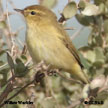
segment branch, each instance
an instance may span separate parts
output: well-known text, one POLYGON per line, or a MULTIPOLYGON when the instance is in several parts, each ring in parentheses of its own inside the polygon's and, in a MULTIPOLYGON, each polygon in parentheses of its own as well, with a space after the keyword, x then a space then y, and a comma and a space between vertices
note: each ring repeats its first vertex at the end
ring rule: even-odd
POLYGON ((13 89, 13 84, 10 82, 5 89, 0 96, 0 105, 4 99, 7 98, 7 97, 9 94, 13 89))
MULTIPOLYGON (((4 101, 9 101, 15 97, 26 88, 33 83, 34 83, 35 79, 33 80, 29 83, 27 84, 23 87, 17 92, 12 96, 4 101)), ((4 106, 5 104, 6 103, 2 103, 1 105, 0 103, 0 107, 4 106)), ((3 101, 3 100, 2 99, 2 101, 3 101)))
POLYGON ((60 76, 68 81, 69 81, 79 84, 84 85, 82 83, 78 81, 71 78, 69 78, 65 76, 61 73, 58 71, 55 72, 58 73, 60 76))
MULTIPOLYGON (((37 83, 41 81, 45 77, 45 74, 40 72, 41 71, 43 70, 42 66, 45 67, 45 64, 43 62, 41 62, 36 66, 37 72, 34 79, 30 82, 21 88, 21 89, 12 96, 5 100, 5 101, 9 101, 18 95, 19 93, 22 92, 24 89, 27 88, 29 85, 33 84, 34 82, 37 82, 37 83)), ((2 103, 3 100, 8 96, 9 93, 12 92, 13 89, 13 85, 10 86, 10 82, 2 94, 1 94, 1 96, 0 96, 0 103, 2 103, 2 104, 0 104, 0 107, 1 107, 5 105, 5 103, 2 103)), ((46 72, 47 70, 45 70, 46 72)), ((11 84, 13 84, 12 82, 11 84)), ((49 66, 48 67, 49 67, 49 66)), ((46 69, 46 68, 45 68, 46 69)), ((11 79, 12 80, 12 79, 11 79)))
POLYGON ((75 28, 71 27, 67 27, 63 29, 67 30, 75 30, 75 28))
POLYGON ((81 28, 74 33, 71 37, 71 41, 72 40, 78 36, 79 36, 79 35, 84 28, 83 26, 82 28, 81 28))

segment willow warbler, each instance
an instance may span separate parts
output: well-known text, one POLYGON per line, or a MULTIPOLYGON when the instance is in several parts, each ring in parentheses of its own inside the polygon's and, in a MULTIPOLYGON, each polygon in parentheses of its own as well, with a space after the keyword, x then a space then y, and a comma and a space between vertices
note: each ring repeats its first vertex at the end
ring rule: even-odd
POLYGON ((88 83, 88 80, 86 76, 82 70, 82 65, 79 57, 77 53, 77 51, 71 41, 68 35, 61 25, 58 23, 56 15, 50 10, 48 8, 38 5, 32 5, 34 6, 29 6, 22 10, 20 9, 14 9, 17 11, 23 14, 26 20, 27 26, 27 32, 26 41, 29 52, 34 62, 38 63, 39 62, 43 60, 46 64, 50 64, 52 68, 62 69, 62 70, 70 73, 70 74, 84 83, 88 83))

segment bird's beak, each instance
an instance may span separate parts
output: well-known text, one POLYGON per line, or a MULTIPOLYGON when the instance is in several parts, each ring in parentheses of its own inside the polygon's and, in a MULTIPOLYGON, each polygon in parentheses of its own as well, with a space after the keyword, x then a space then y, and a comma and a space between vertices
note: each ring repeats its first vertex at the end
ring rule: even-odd
POLYGON ((13 9, 16 11, 22 14, 24 14, 24 10, 18 9, 13 9))

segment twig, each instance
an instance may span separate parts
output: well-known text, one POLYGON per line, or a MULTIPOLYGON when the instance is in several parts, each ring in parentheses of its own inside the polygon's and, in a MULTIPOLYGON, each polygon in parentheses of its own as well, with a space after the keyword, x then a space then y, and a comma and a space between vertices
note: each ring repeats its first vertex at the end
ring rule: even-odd
POLYGON ((11 27, 9 19, 8 8, 8 1, 6 1, 6 7, 7 13, 6 11, 7 17, 7 22, 9 31, 11 43, 11 55, 13 56, 14 49, 15 45, 12 33, 11 27))
MULTIPOLYGON (((5 100, 5 101, 9 101, 15 97, 26 88, 30 85, 35 82, 37 82, 37 83, 41 81, 41 80, 44 76, 44 74, 40 73, 40 69, 42 71, 43 68, 44 68, 47 72, 47 68, 49 68, 49 66, 46 67, 46 69, 43 61, 42 61, 37 65, 36 69, 37 67, 37 72, 34 79, 30 82, 24 86, 17 92, 12 96, 5 100), (43 67, 42 69, 42 65, 43 67), (39 72, 38 73, 38 71, 39 71, 39 72)), ((4 106, 5 104, 6 103, 2 103, 1 105, 0 103, 0 107, 4 106)), ((8 90, 7 87, 6 90, 8 90)), ((12 80, 11 78, 10 80, 12 80)), ((3 93, 2 94, 3 96, 3 93)), ((9 93, 8 92, 8 94, 9 94, 9 93)), ((3 99, 4 99, 4 98, 3 97, 3 99)))
POLYGON ((47 71, 43 73, 45 73, 45 88, 46 96, 49 97, 50 95, 50 88, 49 79, 47 73, 47 71))
POLYGON ((71 78, 69 78, 65 76, 59 72, 57 70, 56 74, 57 73, 63 78, 69 81, 83 85, 82 83, 78 81, 71 78))
MULTIPOLYGON (((0 18, 3 13, 2 1, 0 0, 0 18)), ((0 36, 1 40, 3 36, 3 31, 4 30, 0 29, 0 36)))
POLYGON ((16 32, 13 33, 13 34, 15 37, 15 38, 22 47, 24 46, 24 43, 17 37, 16 37, 20 31, 25 28, 24 27, 23 25, 22 27, 18 28, 16 32))
POLYGON ((72 40, 78 36, 84 28, 83 26, 82 28, 81 28, 74 33, 71 37, 72 40))
POLYGON ((0 96, 0 103, 2 103, 2 102, 8 95, 13 89, 13 84, 10 82, 5 89, 0 96))
POLYGON ((58 21, 59 23, 63 24, 66 20, 64 16, 63 15, 62 13, 61 16, 58 21))
POLYGON ((19 44, 23 47, 24 45, 22 41, 17 37, 16 39, 19 44))
POLYGON ((71 27, 67 27, 63 29, 67 30, 75 30, 75 28, 71 27))
POLYGON ((2 1, 3 0, 0 0, 0 14, 3 12, 2 1))
POLYGON ((68 0, 68 3, 72 1, 73 0, 68 0))
POLYGON ((6 63, 2 65, 1 64, 0 69, 1 69, 9 64, 7 63, 6 63))
POLYGON ((8 0, 8 1, 12 6, 15 10, 16 7, 12 1, 13 0, 8 0))
POLYGON ((31 63, 29 62, 32 62, 32 58, 29 58, 27 62, 26 61, 25 66, 26 66, 31 63))
POLYGON ((26 44, 24 44, 23 49, 21 54, 26 54, 27 52, 27 48, 26 44))

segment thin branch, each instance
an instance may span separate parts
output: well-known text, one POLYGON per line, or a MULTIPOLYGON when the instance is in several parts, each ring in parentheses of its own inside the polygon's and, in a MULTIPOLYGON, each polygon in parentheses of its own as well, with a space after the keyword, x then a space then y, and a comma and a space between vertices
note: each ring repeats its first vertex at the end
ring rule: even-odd
POLYGON ((12 6, 14 10, 16 7, 12 1, 13 0, 8 0, 8 1, 12 6))
POLYGON ((32 61, 32 60, 31 56, 25 64, 25 66, 29 65, 32 61))
MULTIPOLYGON (((4 101, 9 101, 18 95, 20 92, 22 92, 24 89, 27 88, 29 85, 33 84, 34 82, 37 82, 37 83, 40 82, 42 78, 44 77, 44 74, 40 73, 40 71, 42 71, 43 70, 43 67, 45 69, 44 71, 47 71, 48 68, 49 68, 49 65, 46 68, 45 65, 43 61, 41 62, 36 66, 37 72, 34 79, 33 80, 24 86, 17 92, 15 94, 4 101)), ((1 96, 0 96, 0 100, 4 100, 9 93, 12 92, 13 89, 10 90, 10 88, 8 88, 11 82, 9 83, 4 92, 1 94, 1 96), (7 94, 6 96, 4 96, 5 93, 7 94), (6 91, 8 91, 6 92, 6 91)), ((5 105, 5 103, 2 103, 2 101, 0 101, 2 104, 0 104, 0 107, 4 106, 5 105)), ((10 81, 12 80, 12 78, 10 78, 10 81)), ((13 86, 12 87, 13 88, 13 86)), ((10 86, 11 87, 11 86, 10 86)))
POLYGON ((72 40, 76 38, 78 35, 79 37, 79 35, 84 28, 83 26, 82 28, 81 28, 74 33, 71 37, 72 40))
POLYGON ((7 99, 7 97, 9 94, 13 89, 13 84, 10 82, 5 89, 0 96, 0 102, 1 104, 6 97, 7 99))
POLYGON ((7 61, 6 63, 0 66, 0 70, 1 69, 8 65, 7 61))
POLYGON ((75 30, 75 28, 71 27, 67 27, 63 29, 67 30, 75 30))
POLYGON ((58 71, 55 72, 57 73, 63 78, 69 81, 83 85, 82 83, 78 81, 71 78, 69 78, 65 76, 58 71))
MULTIPOLYGON (((2 15, 3 13, 2 1, 0 0, 0 15, 2 15)), ((3 30, 1 28, 0 30, 0 38, 2 38, 3 34, 3 30)), ((2 16, 0 16, 0 17, 1 17, 2 16)))
POLYGON ((68 3, 72 1, 73 0, 68 0, 68 3))
POLYGON ((6 8, 7 12, 6 10, 7 14, 6 12, 7 16, 7 22, 9 31, 11 43, 11 54, 13 57, 13 52, 15 45, 12 33, 10 22, 9 18, 8 9, 8 1, 6 0, 6 8))

